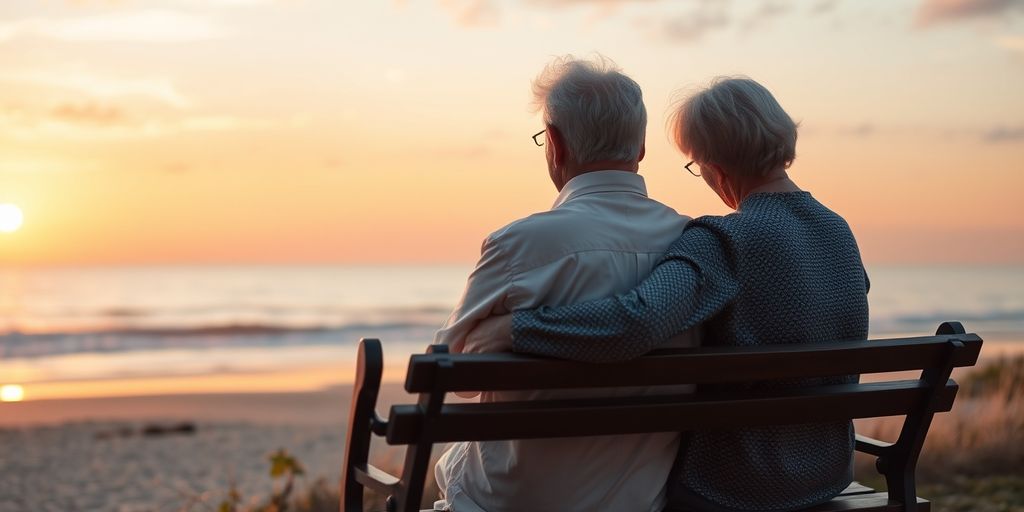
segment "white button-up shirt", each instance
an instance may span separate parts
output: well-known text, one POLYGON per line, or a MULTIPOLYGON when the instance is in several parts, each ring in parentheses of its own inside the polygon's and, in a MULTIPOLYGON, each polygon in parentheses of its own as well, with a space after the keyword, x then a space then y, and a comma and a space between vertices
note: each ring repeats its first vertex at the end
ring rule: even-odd
MULTIPOLYGON (((467 333, 482 319, 518 309, 565 305, 609 296, 632 289, 647 276, 669 245, 680 235, 689 218, 648 197, 643 177, 624 171, 597 171, 574 177, 563 188, 551 210, 520 219, 490 235, 483 244, 481 258, 469 278, 462 299, 434 340, 451 346, 453 351, 461 351, 467 333)), ((676 455, 679 439, 677 432, 640 435, 457 443, 443 456, 434 471, 449 506, 456 512, 547 511, 659 511, 663 508, 667 477, 676 455)), ((502 401, 647 393, 642 389, 483 393, 481 401, 502 401)), ((673 346, 692 346, 697 341, 687 333, 672 341, 673 346)), ((595 365, 595 374, 604 370, 595 365)))

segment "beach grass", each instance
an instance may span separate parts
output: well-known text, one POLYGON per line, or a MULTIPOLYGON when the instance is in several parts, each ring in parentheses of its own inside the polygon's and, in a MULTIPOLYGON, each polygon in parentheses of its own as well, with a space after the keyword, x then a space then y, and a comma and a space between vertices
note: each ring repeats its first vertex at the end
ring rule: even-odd
MULTIPOLYGON (((991 360, 959 377, 960 389, 952 410, 935 416, 917 465, 918 495, 932 501, 935 512, 992 512, 1024 511, 1024 403, 1021 399, 1024 394, 1024 354, 991 360)), ((858 433, 888 441, 897 439, 904 417, 889 417, 856 422, 858 433)), ((858 455, 855 473, 858 480, 873 487, 884 489, 884 481, 874 469, 874 458, 858 455)))

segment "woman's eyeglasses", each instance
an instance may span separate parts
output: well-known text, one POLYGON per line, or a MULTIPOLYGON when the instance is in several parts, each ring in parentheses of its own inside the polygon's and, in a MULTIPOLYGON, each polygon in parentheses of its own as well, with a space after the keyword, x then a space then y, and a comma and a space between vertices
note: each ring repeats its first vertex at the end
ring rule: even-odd
POLYGON ((695 161, 691 161, 684 166, 684 167, 690 174, 696 177, 701 177, 701 172, 699 164, 698 165, 695 161))
POLYGON ((543 146, 544 144, 544 140, 543 138, 539 139, 541 135, 545 134, 546 130, 541 130, 541 131, 533 135, 532 138, 534 142, 537 146, 543 146))

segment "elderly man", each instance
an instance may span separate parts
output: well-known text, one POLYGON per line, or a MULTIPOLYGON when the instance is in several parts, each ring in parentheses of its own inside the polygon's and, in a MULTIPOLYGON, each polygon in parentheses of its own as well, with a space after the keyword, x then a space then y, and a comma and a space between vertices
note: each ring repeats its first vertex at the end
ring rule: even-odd
MULTIPOLYGON (((449 345, 453 352, 463 351, 466 334, 484 318, 518 309, 563 305, 619 294, 639 284, 690 219, 647 196, 644 179, 636 173, 645 151, 646 112, 639 86, 604 59, 585 61, 563 56, 550 63, 532 85, 536 104, 543 114, 545 130, 534 136, 534 143, 544 147, 550 178, 559 192, 552 209, 518 220, 493 233, 483 242, 481 258, 469 279, 461 301, 434 340, 449 345)), ((443 455, 434 471, 446 505, 456 512, 545 511, 660 511, 665 504, 666 481, 679 445, 678 433, 629 436, 457 443, 443 455)), ((482 401, 530 400, 542 396, 536 392, 483 393, 482 401)), ((695 344, 690 334, 675 339, 675 345, 695 344)), ((604 395, 641 392, 636 390, 605 390, 604 395)), ((559 397, 585 395, 560 392, 559 397)))

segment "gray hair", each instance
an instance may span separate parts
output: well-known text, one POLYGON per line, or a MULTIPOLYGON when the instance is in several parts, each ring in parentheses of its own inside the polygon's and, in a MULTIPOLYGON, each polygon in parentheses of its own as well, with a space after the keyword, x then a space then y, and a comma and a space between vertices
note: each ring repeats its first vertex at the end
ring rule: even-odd
POLYGON ((576 162, 581 164, 605 160, 616 161, 631 161, 639 158, 646 131, 647 115, 639 85, 621 72, 609 59, 599 56, 592 60, 579 60, 569 55, 554 59, 533 82, 534 105, 543 112, 544 122, 558 128, 576 162))
POLYGON ((743 77, 718 77, 711 82, 710 86, 682 101, 669 117, 670 133, 678 148, 699 163, 715 163, 733 173, 750 176, 760 175, 781 168, 789 168, 796 156, 797 125, 767 89, 753 80, 743 77))

